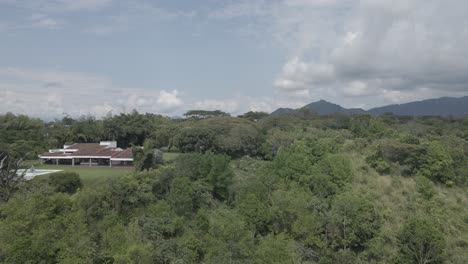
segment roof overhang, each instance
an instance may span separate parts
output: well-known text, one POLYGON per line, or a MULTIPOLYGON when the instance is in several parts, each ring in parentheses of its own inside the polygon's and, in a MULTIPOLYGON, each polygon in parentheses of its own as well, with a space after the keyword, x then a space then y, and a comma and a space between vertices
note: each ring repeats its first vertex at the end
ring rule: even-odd
POLYGON ((101 158, 102 159, 109 159, 112 157, 108 156, 39 156, 39 158, 44 159, 67 159, 80 158, 87 159, 92 158, 97 159, 101 158))
POLYGON ((133 161, 133 158, 111 158, 111 161, 133 161))

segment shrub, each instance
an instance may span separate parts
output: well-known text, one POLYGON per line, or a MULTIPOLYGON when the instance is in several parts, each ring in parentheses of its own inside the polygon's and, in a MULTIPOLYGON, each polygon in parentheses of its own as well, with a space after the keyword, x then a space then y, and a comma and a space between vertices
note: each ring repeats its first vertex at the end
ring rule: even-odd
POLYGON ((409 220, 403 227, 399 235, 398 239, 400 251, 399 260, 400 263, 442 263, 442 258, 445 246, 444 238, 443 235, 432 219, 427 216, 418 216, 409 220))
POLYGON ((416 183, 416 187, 417 191, 420 195, 426 199, 431 199, 435 194, 435 190, 431 181, 425 177, 421 176, 417 176, 415 179, 416 183))
POLYGON ((80 178, 78 174, 73 172, 58 172, 60 173, 55 173, 50 176, 50 182, 51 186, 53 186, 57 192, 63 192, 71 194, 75 193, 78 189, 82 187, 82 183, 80 178))
POLYGON ((315 165, 312 171, 312 176, 309 183, 309 186, 314 194, 320 197, 325 198, 332 196, 339 192, 348 184, 352 181, 353 173, 350 160, 346 157, 342 155, 338 154, 328 154, 321 160, 315 165))
POLYGON ((371 240, 378 232, 380 228, 382 219, 380 214, 376 209, 370 199, 360 194, 351 192, 346 192, 337 196, 333 202, 330 214, 330 220, 327 227, 333 247, 344 249, 342 250, 351 249, 357 251, 364 249, 367 242, 371 240))
POLYGON ((420 157, 422 160, 421 164, 418 170, 418 174, 422 175, 432 180, 437 182, 446 183, 449 181, 453 181, 455 177, 454 172, 454 161, 448 150, 446 146, 440 142, 432 141, 425 144, 426 150, 424 156, 420 157))

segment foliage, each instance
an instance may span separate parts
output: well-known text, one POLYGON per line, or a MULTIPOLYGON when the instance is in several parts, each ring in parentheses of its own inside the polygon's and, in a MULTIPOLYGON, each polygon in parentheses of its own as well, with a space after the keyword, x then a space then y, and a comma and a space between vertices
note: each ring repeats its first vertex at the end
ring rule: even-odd
POLYGON ((341 155, 337 154, 329 154, 317 163, 313 168, 313 173, 310 178, 308 184, 313 193, 319 197, 323 198, 327 198, 332 196, 340 192, 351 182, 353 178, 353 174, 350 161, 345 157, 341 155))
POLYGON ((50 183, 54 188, 57 192, 63 192, 71 194, 75 193, 76 191, 82 187, 82 183, 80 177, 77 173, 69 172, 58 172, 53 174, 49 177, 49 178, 50 183))
POLYGON ((186 127, 176 135, 173 140, 173 145, 179 150, 183 152, 198 152, 203 153, 207 151, 212 151, 215 147, 214 145, 215 135, 214 131, 208 128, 198 127, 186 127))
POLYGON ((7 154, 5 153, 0 153, 0 201, 8 201, 15 191, 17 191, 20 186, 24 183, 25 179, 26 169, 23 168, 22 172, 19 171, 22 166, 23 159, 15 159, 7 154))
POLYGON ((296 263, 300 262, 300 258, 298 253, 294 249, 294 244, 293 240, 288 238, 284 233, 277 235, 267 235, 266 237, 260 238, 258 249, 255 253, 255 258, 254 263, 265 264, 274 263, 278 264, 283 263, 296 263))
POLYGON ((17 116, 11 113, 7 113, 4 115, 0 115, 0 151, 7 152, 13 159, 22 158, 29 153, 29 157, 33 157, 36 154, 40 153, 48 144, 48 140, 45 133, 45 125, 41 120, 30 118, 24 115, 19 115, 17 116))
POLYGON ((134 167, 136 171, 140 171, 147 170, 154 168, 164 163, 162 151, 154 148, 154 142, 151 140, 146 140, 144 146, 145 147, 133 147, 132 152, 134 160, 134 167))
POLYGON ((239 116, 239 118, 243 118, 247 119, 251 121, 257 121, 264 118, 269 116, 269 114, 265 112, 258 112, 250 111, 246 113, 243 113, 245 114, 239 116))
POLYGON ((381 217, 369 199, 359 194, 350 192, 346 192, 336 197, 336 198, 333 202, 330 214, 330 223, 327 228, 331 241, 332 246, 345 250, 350 248, 354 250, 361 250, 365 248, 367 242, 369 242, 377 233, 381 225, 381 217))
MULTIPOLYGON (((321 115, 306 110, 278 116, 252 112, 239 117, 211 116, 200 118, 171 119, 157 115, 134 112, 108 116, 102 120, 87 116, 74 119, 68 116, 51 122, 10 114, 0 115, 0 152, 12 151, 2 167, 2 174, 21 181, 9 181, 11 189, 0 204, 0 262, 5 263, 422 263, 464 263, 468 256, 468 212, 467 207, 468 160, 467 125, 466 118, 457 118, 350 115, 337 114, 321 115), (120 147, 135 147, 135 170, 105 167, 35 166, 40 168, 61 169, 63 173, 40 176, 26 182, 12 173, 25 151, 31 151, 30 159, 43 151, 72 142, 96 142, 100 140, 117 140, 120 147), (166 163, 155 149, 164 149, 166 163)), ((2 195, 6 193, 3 180, 2 195)))
POLYGON ((190 110, 183 115, 187 117, 203 118, 221 116, 229 116, 229 114, 219 110, 210 111, 208 110, 190 110))
POLYGON ((402 263, 443 263, 443 255, 445 247, 445 242, 442 233, 432 219, 428 216, 423 215, 421 216, 417 216, 410 219, 406 222, 401 231, 398 238, 399 242, 400 255, 398 260, 402 263))
POLYGON ((432 182, 425 177, 423 176, 418 176, 415 178, 416 184, 416 189, 419 194, 426 199, 431 199, 434 195, 435 197, 436 191, 434 187, 432 182))
POLYGON ((260 152, 264 155, 265 159, 271 160, 272 159, 276 156, 278 152, 281 147, 287 147, 291 145, 294 141, 294 137, 289 134, 291 133, 288 133, 280 129, 276 128, 269 130, 266 136, 265 142, 261 145, 260 152))
POLYGON ((453 168, 454 162, 452 157, 444 145, 438 142, 429 142, 425 144, 426 150, 424 154, 422 163, 418 170, 418 174, 429 178, 432 180, 444 183, 447 183, 454 180, 454 172, 453 168))

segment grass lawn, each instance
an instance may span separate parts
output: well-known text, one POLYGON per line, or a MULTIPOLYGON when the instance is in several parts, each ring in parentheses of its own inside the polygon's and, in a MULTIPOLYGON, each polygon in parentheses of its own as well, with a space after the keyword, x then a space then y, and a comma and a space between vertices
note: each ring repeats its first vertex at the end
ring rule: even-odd
MULTIPOLYGON (((35 168, 40 169, 62 170, 64 171, 75 172, 79 174, 82 180, 85 187, 91 187, 98 186, 103 183, 108 179, 114 177, 122 177, 128 173, 133 171, 133 168, 112 168, 104 166, 100 167, 96 166, 88 167, 90 166, 81 166, 59 165, 60 166, 52 165, 41 165, 39 161, 28 161, 24 163, 28 166, 34 165, 35 168)), ((163 152, 163 158, 165 162, 169 162, 174 160, 174 159, 181 154, 177 152, 163 152)), ((37 176, 38 179, 43 179, 48 177, 52 174, 43 175, 37 176)))
MULTIPOLYGON (((78 173, 83 182, 84 187, 91 187, 100 185, 108 179, 112 177, 121 177, 134 170, 131 168, 118 168, 102 167, 74 166, 68 166, 44 165, 40 165, 35 168, 42 169, 51 169, 60 170, 78 173)), ((45 178, 52 174, 37 176, 37 178, 45 178)))
POLYGON ((164 151, 163 156, 164 161, 168 162, 172 161, 180 155, 180 153, 178 152, 165 152, 164 151))

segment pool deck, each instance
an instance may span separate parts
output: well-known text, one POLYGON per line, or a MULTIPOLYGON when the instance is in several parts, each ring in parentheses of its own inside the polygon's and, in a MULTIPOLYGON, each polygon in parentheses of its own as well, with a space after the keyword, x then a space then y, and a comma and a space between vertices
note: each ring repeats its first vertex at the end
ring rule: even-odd
MULTIPOLYGON (((30 180, 37 176, 42 175, 58 172, 63 170, 47 170, 35 169, 34 172, 27 172, 24 174, 24 178, 27 180, 30 180)), ((23 173, 24 171, 23 169, 22 171, 18 171, 18 174, 23 173)))

